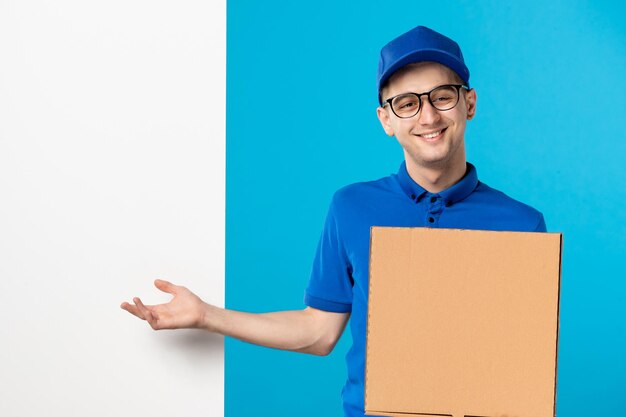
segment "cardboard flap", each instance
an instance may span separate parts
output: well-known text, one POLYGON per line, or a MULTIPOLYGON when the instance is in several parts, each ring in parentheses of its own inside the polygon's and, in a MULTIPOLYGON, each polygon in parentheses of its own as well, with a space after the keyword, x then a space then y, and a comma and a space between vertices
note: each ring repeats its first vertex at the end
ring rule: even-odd
POLYGON ((560 274, 561 235, 554 233, 503 232, 422 228, 393 228, 373 227, 371 237, 369 308, 368 316, 365 402, 366 414, 397 416, 449 415, 454 417, 473 416, 495 417, 505 415, 548 417, 555 416, 556 368, 560 274))

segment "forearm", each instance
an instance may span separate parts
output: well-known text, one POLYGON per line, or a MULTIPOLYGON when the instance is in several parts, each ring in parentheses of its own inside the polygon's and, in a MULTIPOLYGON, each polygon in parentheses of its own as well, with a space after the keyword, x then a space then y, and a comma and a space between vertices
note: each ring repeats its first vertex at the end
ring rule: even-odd
POLYGON ((144 305, 138 297, 133 298, 134 306, 126 302, 122 303, 121 308, 148 322, 153 329, 201 328, 251 343, 273 348, 322 355, 329 354, 342 333, 349 318, 349 313, 334 313, 308 307, 301 310, 256 314, 223 309, 206 303, 185 287, 175 285, 165 280, 155 280, 155 287, 174 296, 170 302, 157 305, 144 305))
POLYGON ((204 329, 247 342, 272 348, 322 355, 328 354, 335 342, 323 339, 324 333, 309 310, 298 310, 256 314, 224 309, 206 304, 201 325, 204 329))

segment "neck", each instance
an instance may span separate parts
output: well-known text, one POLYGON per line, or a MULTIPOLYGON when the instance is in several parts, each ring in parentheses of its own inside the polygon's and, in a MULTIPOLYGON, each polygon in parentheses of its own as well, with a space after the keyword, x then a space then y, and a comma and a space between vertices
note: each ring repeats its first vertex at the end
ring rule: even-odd
POLYGON ((449 164, 443 165, 421 166, 415 163, 410 158, 406 158, 406 163, 408 174, 417 184, 431 193, 438 193, 446 189, 460 181, 466 172, 466 163, 465 158, 451 165, 449 164))

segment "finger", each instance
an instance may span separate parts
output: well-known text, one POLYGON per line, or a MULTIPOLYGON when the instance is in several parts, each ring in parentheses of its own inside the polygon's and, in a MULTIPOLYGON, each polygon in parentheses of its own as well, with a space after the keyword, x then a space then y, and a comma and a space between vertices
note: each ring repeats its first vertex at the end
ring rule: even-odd
POLYGON ((174 295, 176 294, 177 286, 168 281, 159 279, 154 280, 154 285, 160 290, 167 293, 174 295))
POLYGON ((129 303, 124 303, 122 307, 123 308, 130 313, 143 320, 147 320, 143 312, 135 305, 133 305, 129 303))
POLYGON ((120 307, 125 310, 137 317, 141 319, 146 320, 145 319, 141 314, 136 306, 133 305, 126 302, 123 302, 120 307))
POLYGON ((154 317, 152 313, 142 302, 139 297, 135 297, 133 300, 139 312, 143 317, 146 320, 152 325, 154 321, 154 317))

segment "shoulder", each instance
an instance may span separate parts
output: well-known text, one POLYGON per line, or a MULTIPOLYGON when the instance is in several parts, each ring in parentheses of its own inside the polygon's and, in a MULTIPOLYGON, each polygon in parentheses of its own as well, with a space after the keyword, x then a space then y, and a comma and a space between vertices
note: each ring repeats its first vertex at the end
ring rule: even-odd
POLYGON ((392 195, 396 195, 401 191, 397 182, 394 174, 375 180, 359 182, 353 183, 339 188, 334 194, 332 198, 332 205, 339 209, 352 207, 356 205, 366 205, 392 195))
POLYGON ((533 231, 545 231, 545 226, 543 214, 535 208, 511 197, 505 193, 501 191, 491 187, 484 183, 479 181, 474 193, 474 197, 480 199, 482 204, 487 208, 497 212, 497 217, 502 219, 510 224, 515 225, 515 229, 533 231))
POLYGON ((501 191, 491 187, 483 182, 479 182, 476 188, 475 192, 484 199, 491 201, 503 210, 509 210, 518 213, 522 215, 535 216, 535 217, 541 214, 538 210, 531 206, 513 198, 501 191))

